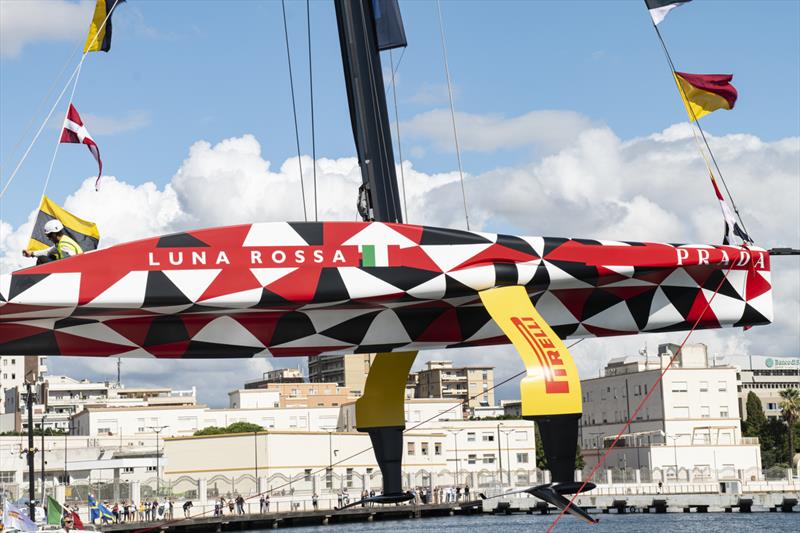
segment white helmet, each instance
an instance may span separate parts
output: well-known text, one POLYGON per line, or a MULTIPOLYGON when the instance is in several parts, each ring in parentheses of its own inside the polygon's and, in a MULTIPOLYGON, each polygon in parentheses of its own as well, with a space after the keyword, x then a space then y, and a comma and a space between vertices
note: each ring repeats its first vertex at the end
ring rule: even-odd
POLYGON ((51 234, 61 232, 64 228, 63 224, 57 219, 54 219, 47 222, 44 226, 44 234, 51 234))

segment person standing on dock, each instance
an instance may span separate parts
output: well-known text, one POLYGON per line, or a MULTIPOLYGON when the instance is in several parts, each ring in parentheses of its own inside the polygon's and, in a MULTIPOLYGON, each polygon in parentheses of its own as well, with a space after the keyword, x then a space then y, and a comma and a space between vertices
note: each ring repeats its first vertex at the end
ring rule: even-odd
POLYGON ((318 509, 318 500, 319 498, 317 493, 315 491, 312 495, 312 504, 314 511, 317 511, 318 509))
POLYGON ((186 518, 190 518, 190 512, 193 505, 192 501, 186 501, 182 506, 185 519, 186 518))
POLYGON ((263 493, 260 497, 259 504, 259 510, 260 514, 264 514, 266 511, 266 502, 263 493))
POLYGON ((464 489, 464 495, 465 501, 469 501, 469 495, 470 491, 469 486, 465 484, 464 489))
POLYGON ((269 512, 270 504, 270 495, 268 492, 265 497, 265 509, 267 513, 269 512))

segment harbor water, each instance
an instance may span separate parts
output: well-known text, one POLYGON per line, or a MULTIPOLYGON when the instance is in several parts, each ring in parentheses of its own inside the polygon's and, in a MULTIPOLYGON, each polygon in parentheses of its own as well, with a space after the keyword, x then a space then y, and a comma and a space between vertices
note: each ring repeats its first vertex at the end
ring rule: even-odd
MULTIPOLYGON (((593 526, 566 515, 559 521, 556 532, 606 533, 616 533, 654 531, 674 533, 695 532, 711 533, 770 532, 783 532, 800 531, 800 513, 772 513, 761 512, 752 514, 729 513, 678 513, 656 514, 628 514, 622 515, 610 514, 594 515, 601 521, 593 526)), ((520 533, 543 532, 552 524, 557 515, 496 515, 485 514, 478 515, 368 522, 309 527, 291 528, 292 533, 326 532, 330 533, 340 530, 348 533, 375 532, 429 533, 436 532, 487 532, 520 533)))

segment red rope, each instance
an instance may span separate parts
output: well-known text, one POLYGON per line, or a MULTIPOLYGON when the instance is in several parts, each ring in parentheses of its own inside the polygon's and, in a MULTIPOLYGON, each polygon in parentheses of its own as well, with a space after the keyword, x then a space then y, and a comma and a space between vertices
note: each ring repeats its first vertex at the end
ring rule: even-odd
POLYGON ((606 460, 622 436, 629 427, 634 419, 656 389, 666 373, 671 367, 674 361, 685 345, 705 315, 706 311, 710 308, 711 303, 719 291, 726 280, 733 267, 733 260, 731 264, 706 305, 689 331, 675 354, 673 354, 668 363, 651 388, 637 406, 606 452, 574 495, 570 500, 567 506, 562 510, 548 529, 546 533, 551 533, 561 518, 573 504, 575 500, 580 494, 606 460))

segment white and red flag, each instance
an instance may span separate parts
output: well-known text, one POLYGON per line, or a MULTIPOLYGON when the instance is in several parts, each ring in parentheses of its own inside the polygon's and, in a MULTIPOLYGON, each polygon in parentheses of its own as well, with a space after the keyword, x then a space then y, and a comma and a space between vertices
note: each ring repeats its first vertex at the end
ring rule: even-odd
POLYGON ((102 162, 98 146, 90 135, 74 105, 70 103, 69 110, 65 119, 60 141, 62 143, 70 143, 85 144, 97 162, 99 169, 95 187, 98 188, 100 178, 102 174, 102 162))

